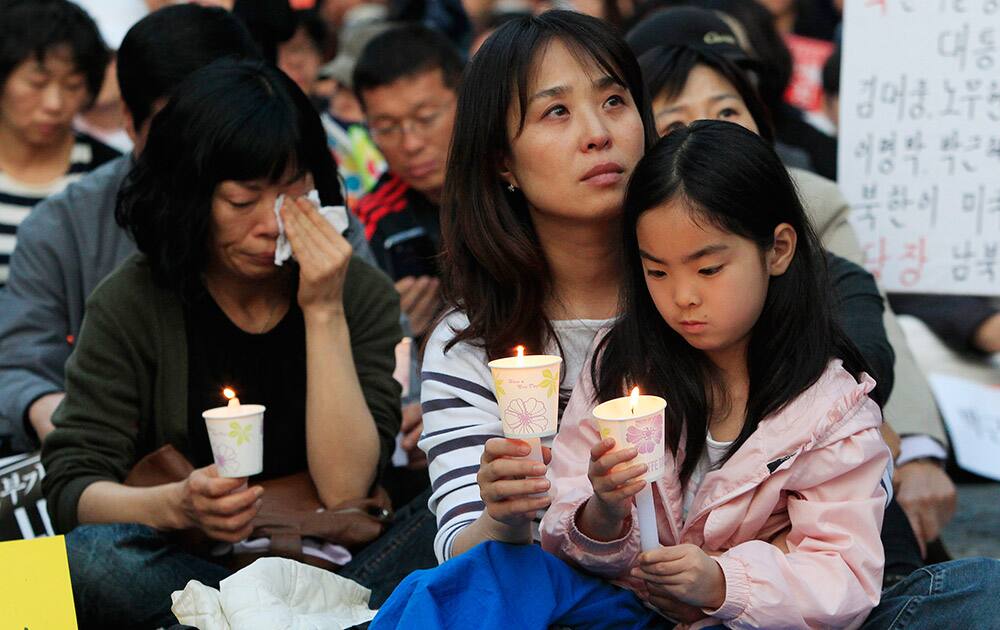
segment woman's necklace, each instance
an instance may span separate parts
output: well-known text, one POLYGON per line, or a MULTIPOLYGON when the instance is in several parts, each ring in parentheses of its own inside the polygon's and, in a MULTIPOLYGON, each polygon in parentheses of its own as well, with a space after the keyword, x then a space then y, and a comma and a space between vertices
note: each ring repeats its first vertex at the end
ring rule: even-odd
POLYGON ((274 316, 277 310, 278 305, 282 302, 280 296, 272 305, 266 320, 257 333, 258 334, 263 334, 268 328, 271 323, 274 316))

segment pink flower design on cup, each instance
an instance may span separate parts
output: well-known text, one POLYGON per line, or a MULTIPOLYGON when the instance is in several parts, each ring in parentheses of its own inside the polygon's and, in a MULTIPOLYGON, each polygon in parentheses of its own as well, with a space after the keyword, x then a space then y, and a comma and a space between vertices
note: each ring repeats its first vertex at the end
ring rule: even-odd
POLYGON ((544 403, 534 398, 524 399, 517 398, 510 401, 504 413, 504 418, 512 433, 535 433, 543 431, 546 426, 546 408, 544 403))
POLYGON ((235 449, 228 445, 223 444, 218 446, 215 450, 214 456, 215 462, 219 470, 226 473, 230 470, 234 470, 239 467, 238 455, 235 449))
POLYGON ((658 445, 662 437, 662 429, 659 425, 658 418, 654 417, 639 421, 628 427, 626 431, 626 441, 630 444, 635 445, 639 453, 646 454, 653 452, 658 445))

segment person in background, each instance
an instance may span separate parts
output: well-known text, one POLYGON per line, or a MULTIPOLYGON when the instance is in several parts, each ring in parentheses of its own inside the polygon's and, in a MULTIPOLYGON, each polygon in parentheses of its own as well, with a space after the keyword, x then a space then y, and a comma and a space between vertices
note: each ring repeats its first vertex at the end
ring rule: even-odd
MULTIPOLYGON (((64 396, 64 369, 82 325, 85 301, 96 286, 136 249, 133 240, 115 223, 114 210, 120 186, 144 146, 151 121, 177 84, 194 71, 221 57, 259 58, 260 52, 241 22, 222 9, 190 4, 166 7, 147 16, 130 29, 121 44, 117 71, 126 110, 126 127, 135 147, 132 154, 119 157, 36 206, 21 226, 19 241, 12 257, 8 287, 0 295, 0 435, 6 436, 11 451, 32 451, 53 428, 50 417, 64 396)), ((355 246, 364 246, 363 233, 354 225, 355 246)))
MULTIPOLYGON (((293 79, 306 95, 315 100, 315 87, 319 74, 326 37, 325 27, 314 10, 302 10, 292 13, 296 25, 293 35, 287 40, 278 44, 277 55, 277 66, 291 78, 293 79)), ((317 103, 321 109, 325 107, 325 103, 317 103)))
POLYGON ((356 215, 359 200, 374 189, 387 168, 386 159, 372 140, 369 130, 364 123, 364 113, 353 89, 353 73, 359 57, 369 41, 393 26, 384 22, 377 21, 345 27, 341 30, 337 55, 320 70, 334 84, 328 105, 322 116, 330 147, 334 154, 345 189, 348 205, 356 215))
POLYGON ((376 188, 359 202, 356 211, 364 226, 375 256, 381 266, 395 280, 404 312, 409 316, 414 335, 419 339, 425 335, 441 307, 436 257, 440 241, 439 210, 455 113, 456 89, 463 65, 457 49, 442 35, 422 25, 403 25, 378 35, 365 46, 353 72, 353 86, 363 108, 372 137, 385 157, 389 167, 376 188))
POLYGON ((72 126, 74 118, 91 104, 100 92, 109 55, 94 22, 80 7, 66 0, 0 0, 0 288, 7 282, 10 258, 15 246, 18 227, 35 204, 60 191, 83 175, 117 156, 118 152, 86 134, 75 133, 72 126))

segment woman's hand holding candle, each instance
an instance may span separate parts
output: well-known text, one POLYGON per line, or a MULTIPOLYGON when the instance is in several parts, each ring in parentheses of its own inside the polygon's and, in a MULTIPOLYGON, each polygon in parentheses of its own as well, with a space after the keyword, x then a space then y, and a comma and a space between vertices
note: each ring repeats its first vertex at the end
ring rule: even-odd
POLYGON ((634 447, 613 451, 616 441, 612 438, 605 438, 591 449, 591 459, 588 470, 588 476, 594 489, 594 494, 584 507, 578 526, 583 533, 596 540, 614 540, 622 536, 626 518, 630 513, 634 496, 647 484, 641 477, 647 472, 648 467, 644 464, 627 466, 639 453, 634 447))
POLYGON ((691 606, 713 610, 719 608, 725 602, 726 592, 725 577, 720 565, 700 548, 692 543, 670 546, 666 546, 642 553, 639 557, 639 566, 632 569, 632 576, 644 580, 652 590, 691 606))
POLYGON ((174 529, 199 529, 215 540, 233 543, 246 539, 252 531, 251 521, 259 511, 262 501, 263 488, 259 485, 239 490, 247 482, 246 478, 225 478, 219 476, 215 464, 192 471, 188 478, 175 484, 172 505, 174 529))
MULTIPOLYGON (((477 479, 482 499, 486 506, 486 512, 493 521, 505 527, 508 531, 495 533, 497 538, 511 542, 510 538, 518 538, 526 532, 526 542, 531 540, 530 525, 538 510, 547 508, 551 502, 551 496, 538 494, 549 490, 550 484, 545 477, 545 464, 524 458, 530 451, 529 445, 521 440, 502 438, 492 438, 486 442, 477 479)), ((546 463, 551 457, 549 449, 542 448, 546 463)))

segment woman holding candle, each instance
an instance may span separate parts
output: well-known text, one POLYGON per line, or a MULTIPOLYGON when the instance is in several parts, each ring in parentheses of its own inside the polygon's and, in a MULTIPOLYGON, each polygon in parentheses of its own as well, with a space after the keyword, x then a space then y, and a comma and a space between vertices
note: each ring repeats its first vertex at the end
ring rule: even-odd
POLYGON ((307 98, 284 74, 261 62, 221 61, 188 77, 152 124, 147 144, 120 196, 118 219, 133 235, 140 251, 102 284, 88 300, 87 318, 67 370, 67 396, 54 418, 56 428, 44 444, 45 492, 55 528, 67 535, 70 568, 81 623, 104 627, 170 625, 170 593, 193 579, 215 585, 228 571, 204 558, 180 551, 166 536, 170 531, 196 529, 216 540, 232 543, 245 539, 264 496, 256 480, 307 471, 325 507, 367 495, 391 453, 400 424, 399 386, 393 378, 394 348, 400 338, 398 297, 386 276, 352 256, 350 245, 303 195, 315 187, 325 205, 341 203, 335 167, 325 144, 321 123, 307 98), (263 475, 250 479, 221 477, 214 462, 202 411, 225 404, 221 388, 232 385, 244 406, 265 405, 263 475), (196 469, 184 481, 143 488, 121 485, 134 463, 167 443, 186 455, 196 469), (280 214, 297 264, 274 266, 278 226, 275 209, 278 195, 286 195, 280 214), (129 583, 106 583, 108 575, 126 575, 129 583))

